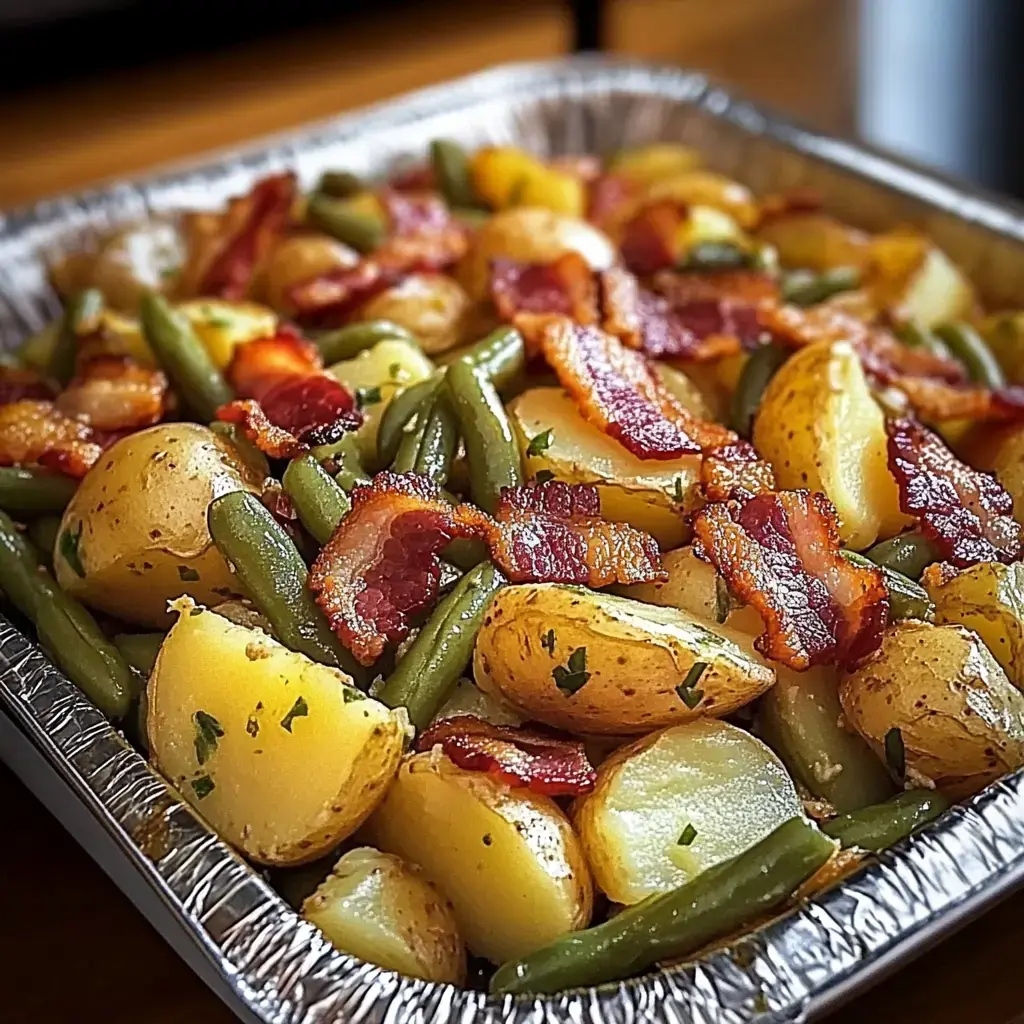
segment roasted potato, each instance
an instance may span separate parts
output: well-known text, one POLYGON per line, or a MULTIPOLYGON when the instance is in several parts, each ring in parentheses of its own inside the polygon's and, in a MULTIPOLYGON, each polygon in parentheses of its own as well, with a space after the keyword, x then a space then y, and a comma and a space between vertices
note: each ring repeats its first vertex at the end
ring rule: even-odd
POLYGON ((767 386, 754 421, 753 441, 759 452, 773 465, 780 488, 808 488, 826 493, 839 513, 841 539, 849 547, 860 550, 899 531, 909 522, 900 510, 897 485, 888 469, 887 442, 882 411, 874 400, 855 350, 848 343, 821 341, 799 351, 786 361, 767 386))
POLYGON ((424 872, 451 900, 461 932, 472 952, 496 963, 519 958, 590 922, 593 898, 592 881, 576 834, 554 801, 525 789, 515 789, 485 773, 461 770, 436 750, 406 757, 382 804, 367 822, 366 835, 375 846, 421 866, 424 872))
POLYGON ((314 860, 352 833, 381 800, 399 765, 406 729, 404 716, 363 695, 342 672, 316 663, 258 631, 249 630, 184 599, 174 604, 180 615, 162 645, 148 685, 147 731, 155 764, 225 839, 259 864, 288 865, 314 860))
POLYGON ((833 217, 816 211, 793 211, 771 217, 757 229, 758 241, 774 246, 783 265, 792 268, 803 268, 820 271, 841 267, 857 267, 863 269, 871 258, 870 237, 863 232, 844 224, 833 217))
POLYGON ((524 718, 497 698, 480 690, 472 680, 463 678, 458 680, 452 691, 435 716, 435 721, 462 715, 472 715, 497 725, 521 725, 524 718))
POLYGON ((684 612, 566 585, 542 584, 506 587, 497 594, 487 612, 474 649, 474 676, 481 689, 504 700, 523 716, 578 734, 633 735, 707 716, 720 718, 767 691, 776 678, 773 669, 744 649, 751 639, 727 626, 711 628, 684 612), (706 665, 695 680, 691 675, 697 662, 706 665))
POLYGON ((462 287, 451 278, 438 274, 413 274, 375 296, 359 310, 356 320, 386 319, 406 328, 414 335, 425 353, 435 355, 455 348, 466 340, 466 330, 473 312, 471 300, 462 287))
POLYGON ((459 276, 471 297, 476 300, 483 300, 489 296, 490 261, 497 256, 529 262, 548 262, 569 251, 578 252, 594 270, 608 269, 618 258, 610 238, 584 220, 539 207, 522 206, 500 212, 486 221, 475 235, 470 250, 461 266, 459 276))
POLYGON ((713 719, 704 719, 660 730, 614 752, 600 767, 594 791, 578 801, 573 818, 598 887, 614 902, 628 905, 680 886, 704 870, 749 848, 785 821, 803 814, 802 804, 781 762, 764 743, 738 727, 713 719))
POLYGON ((725 213, 739 229, 749 229, 756 223, 759 214, 757 205, 751 192, 746 186, 714 172, 697 169, 683 172, 651 183, 645 191, 645 202, 669 199, 675 200, 690 209, 709 208, 725 213))
POLYGON ((1013 513, 1018 522, 1024 523, 1024 425, 1011 425, 1004 427, 994 427, 989 424, 982 424, 972 431, 972 447, 969 452, 971 464, 994 472, 999 482, 1013 499, 1013 513))
POLYGON ((336 240, 325 235, 303 234, 282 240, 271 253, 263 275, 261 292, 270 306, 283 315, 294 315, 296 310, 289 296, 290 290, 297 285, 332 271, 350 269, 358 263, 360 257, 356 251, 336 240))
POLYGON ((708 623, 724 623, 732 610, 728 589, 712 565, 697 556, 691 545, 666 552, 662 556, 662 567, 668 577, 664 581, 636 584, 616 588, 616 593, 640 602, 683 610, 708 623))
POLYGON ((674 143, 655 143, 649 145, 623 150, 616 154, 610 162, 611 171, 639 185, 650 185, 658 181, 696 170, 703 162, 701 154, 697 150, 674 143))
POLYGON ((689 370, 685 373, 679 369, 663 363, 652 363, 652 368, 659 381, 666 390, 687 409, 700 418, 713 420, 717 418, 715 413, 701 389, 689 374, 689 370))
POLYGON ((54 572, 61 587, 85 603, 135 624, 165 629, 170 622, 167 601, 184 593, 210 605, 238 595, 238 583, 211 539, 207 526, 207 508, 215 497, 241 488, 258 494, 263 480, 229 441, 199 424, 166 422, 132 434, 111 446, 86 475, 64 513, 54 555, 54 572))
POLYGON ((986 562, 961 571, 953 578, 943 583, 942 572, 926 572, 922 582, 935 605, 937 623, 958 623, 976 632, 1002 667, 1010 680, 1018 689, 1024 689, 1024 563, 1005 564, 986 562))
POLYGON ((466 953, 450 901, 424 876, 421 869, 394 856, 362 846, 344 853, 317 891, 302 904, 302 916, 318 927, 337 949, 368 962, 405 975, 439 983, 463 984, 466 972, 466 953))
POLYGON ((508 405, 509 416, 522 450, 526 475, 531 476, 545 469, 567 483, 588 483, 597 486, 600 495, 602 515, 609 520, 627 522, 652 534, 662 547, 672 547, 684 542, 686 531, 682 513, 696 508, 701 460, 693 456, 661 461, 641 460, 608 435, 582 418, 572 400, 560 388, 535 388, 524 392, 508 405), (550 428, 551 445, 536 454, 528 454, 529 441, 550 428))
POLYGON ((270 308, 249 302, 229 302, 213 299, 197 299, 179 304, 178 308, 186 317, 219 369, 225 370, 231 362, 236 347, 254 339, 274 335, 278 321, 277 315, 270 308))
POLYGON ((986 318, 981 326, 984 339, 995 356, 1008 381, 1015 384, 1024 383, 1024 313, 1018 311, 1000 313, 986 318))
POLYGON ((880 649, 841 681, 839 695, 846 723, 857 730, 879 757, 885 758, 888 743, 889 761, 904 760, 908 780, 937 786, 948 798, 959 799, 979 790, 998 777, 1024 765, 1024 695, 1015 689, 978 635, 958 625, 934 625, 908 620, 887 629, 880 649))

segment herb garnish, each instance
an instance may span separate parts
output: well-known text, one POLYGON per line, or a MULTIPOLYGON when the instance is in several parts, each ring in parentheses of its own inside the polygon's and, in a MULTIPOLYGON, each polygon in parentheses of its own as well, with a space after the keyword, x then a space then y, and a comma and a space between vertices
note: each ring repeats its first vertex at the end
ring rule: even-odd
POLYGON ((204 775, 190 781, 191 786, 197 798, 201 800, 207 796, 215 789, 215 785, 212 779, 209 775, 204 775))
POLYGON ((681 476, 675 478, 674 485, 674 499, 679 504, 683 504, 685 501, 685 493, 683 487, 683 479, 681 476))
POLYGON ((194 713, 193 718, 196 733, 194 743, 197 762, 201 765, 205 764, 217 747, 218 738, 224 736, 224 729, 215 717, 204 711, 199 710, 194 713))
POLYGON ((289 711, 281 721, 281 725, 286 731, 291 732, 293 720, 299 717, 304 717, 308 715, 308 706, 303 697, 299 696, 289 711))
POLYGON ((707 667, 707 663, 699 661, 692 665, 685 678, 676 688, 676 692, 685 705, 690 709, 695 709, 704 696, 704 691, 696 689, 696 686, 707 667))
POLYGON ((888 766, 901 782, 905 779, 906 762, 905 747, 900 727, 892 727, 885 733, 884 744, 885 758, 888 766))
POLYGON ((716 622, 720 624, 725 622, 730 614, 731 606, 731 600, 727 585, 724 579, 720 576, 716 576, 716 622))
POLYGON ((532 437, 527 447, 527 455, 532 456, 539 455, 545 451, 551 446, 553 439, 553 428, 548 428, 532 437))
POLYGON ((549 652, 549 653, 553 658, 555 649, 556 635, 554 629, 549 629, 546 635, 541 640, 541 647, 549 652))
POLYGON ((77 533, 72 533, 70 527, 61 533, 59 541, 59 552, 71 568, 80 578, 84 578, 86 574, 80 556, 80 543, 84 524, 79 520, 77 533))
POLYGON ((537 472, 535 476, 535 483, 539 486, 543 485, 554 479, 555 475, 551 470, 543 469, 537 472))
POLYGON ((345 704, 366 699, 366 695, 361 691, 354 687, 344 685, 342 689, 343 702, 345 704))
POLYGON ((382 398, 381 390, 379 386, 368 386, 364 387, 356 387, 355 392, 357 406, 361 409, 367 406, 381 402, 382 398))
POLYGON ((258 735, 260 727, 258 719, 255 712, 248 717, 246 724, 246 732, 250 737, 254 738, 258 735))
POLYGON ((183 582, 195 582, 200 580, 200 575, 195 569, 187 565, 178 565, 177 569, 179 578, 183 582))
POLYGON ((591 675, 586 669, 586 659, 587 651, 586 647, 580 647, 570 653, 566 666, 557 665, 551 673, 557 687, 568 696, 573 695, 586 684, 591 675))
POLYGON ((686 847, 690 846, 698 834, 692 823, 688 823, 682 832, 678 840, 678 845, 686 847))

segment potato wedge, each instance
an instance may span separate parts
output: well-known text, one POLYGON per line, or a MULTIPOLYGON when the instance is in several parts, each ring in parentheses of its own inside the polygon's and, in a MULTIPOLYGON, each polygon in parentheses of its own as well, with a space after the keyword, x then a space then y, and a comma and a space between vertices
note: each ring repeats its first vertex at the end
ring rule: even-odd
POLYGON ((463 678, 458 680, 450 695, 435 716, 435 721, 462 715, 472 715, 496 725, 521 725, 524 719, 499 699, 479 689, 472 680, 463 678))
POLYGON ((373 964, 410 976, 439 983, 464 984, 466 972, 466 953, 450 901, 425 877, 421 869, 394 856, 364 846, 346 852, 336 863, 330 875, 302 905, 302 916, 318 927, 337 949, 373 964))
POLYGON ((616 751, 601 765, 594 791, 581 799, 574 810, 574 821, 598 887, 614 902, 628 905, 682 885, 704 870, 749 848, 785 821, 803 814, 802 805, 781 761, 763 742, 738 727, 711 718, 665 728, 616 751))
POLYGON ((967 454, 971 465, 994 472, 999 482, 1013 499, 1013 514, 1018 522, 1024 523, 1024 424, 993 428, 989 423, 977 427, 972 431, 970 445, 967 454))
POLYGON ((238 595, 238 582, 213 543, 206 522, 207 507, 214 498, 241 488, 258 494, 263 479, 227 439, 196 423, 165 423, 135 433, 113 444, 84 478, 63 516, 54 556, 55 575, 61 587, 84 603, 139 625, 165 629, 172 620, 167 611, 167 601, 184 593, 210 605, 238 595))
POLYGON ((244 302, 235 303, 212 299, 198 299, 182 303, 177 307, 187 318, 218 368, 224 370, 230 365, 236 346, 258 338, 275 334, 278 318, 272 309, 254 303, 244 302))
POLYGON ((578 734, 633 735, 706 716, 723 717, 765 692, 775 680, 774 670, 744 648, 752 639, 727 626, 710 628, 684 612, 566 585, 543 584, 506 587, 495 596, 476 641, 473 674, 481 689, 502 699, 525 717, 578 734), (692 709, 678 690, 698 661, 706 665, 692 691, 685 691, 692 709))
POLYGON ((952 800, 974 793, 1003 774, 1024 765, 1024 695, 1015 689, 978 635, 956 624, 936 626, 909 620, 887 629, 880 649, 841 681, 839 694, 846 722, 858 731, 879 757, 885 758, 887 736, 891 734, 890 747, 903 748, 908 779, 933 783, 952 800))
POLYGON ((693 455, 664 461, 640 460, 608 435, 582 418, 572 401, 560 388, 534 388, 517 397, 508 406, 510 420, 518 438, 527 476, 546 470, 567 483, 586 483, 595 485, 600 493, 602 513, 608 520, 626 522, 653 535, 664 548, 678 546, 686 537, 686 528, 682 513, 696 508, 701 460, 693 455), (531 438, 551 429, 551 445, 534 455, 527 452, 531 438))
POLYGON ((1024 689, 1024 564, 981 563, 963 571, 947 582, 942 582, 940 574, 926 573, 922 582, 936 607, 936 621, 940 623, 958 623, 976 632, 1002 667, 1011 682, 1019 689, 1024 689))
POLYGON ((757 231, 757 240, 775 247, 783 266, 821 271, 841 267, 865 268, 870 258, 870 237, 863 232, 844 224, 832 216, 818 212, 794 211, 769 218, 757 231))
POLYGON ((147 728, 154 763, 226 841, 260 864, 289 865, 314 860, 354 832, 382 798, 400 762, 405 733, 404 716, 361 694, 344 674, 291 651, 264 634, 238 625, 185 599, 175 604, 180 616, 163 643, 147 688, 148 703, 147 728))
POLYGON ((260 293, 272 308, 286 316, 295 315, 296 309, 289 297, 289 292, 297 285, 332 271, 348 269, 356 265, 360 258, 358 253, 346 245, 326 235, 302 234, 282 240, 271 253, 262 279, 260 293))
POLYGON ((636 584, 616 588, 616 593, 634 600, 655 605, 680 609, 707 623, 722 623, 726 621, 732 609, 727 588, 712 565, 697 557, 691 545, 662 554, 662 567, 669 577, 664 581, 636 584))
POLYGON ((383 803, 367 823, 366 834, 375 846, 418 865, 452 902, 457 922, 471 952, 497 963, 521 957, 590 922, 593 897, 592 881, 579 842, 569 822, 553 800, 524 789, 514 789, 486 774, 461 770, 436 750, 406 757, 383 803))
POLYGON ((458 282, 441 274, 411 274, 397 284, 376 295, 362 307, 356 319, 366 320, 385 319, 403 326, 414 335, 425 353, 435 355, 457 347, 466 339, 466 332, 472 312, 472 301, 458 282))
POLYGON ((752 193, 747 187, 718 173, 697 169, 684 172, 655 181, 646 189, 645 202, 654 202, 671 198, 692 210, 704 207, 725 213, 741 229, 750 229, 756 222, 759 215, 758 208, 752 193))
POLYGON ((700 167, 703 159, 700 153, 692 148, 673 143, 656 143, 621 151, 612 158, 609 169, 616 174, 622 176, 639 185, 650 185, 657 181, 695 170, 700 167))
POLYGON ((849 343, 821 341, 799 351, 782 366, 766 388, 754 422, 753 441, 759 452, 773 465, 780 488, 807 488, 824 492, 835 505, 839 515, 841 540, 849 547, 860 550, 899 531, 908 521, 900 511, 897 485, 888 468, 886 436, 882 412, 872 397, 857 354, 849 343))

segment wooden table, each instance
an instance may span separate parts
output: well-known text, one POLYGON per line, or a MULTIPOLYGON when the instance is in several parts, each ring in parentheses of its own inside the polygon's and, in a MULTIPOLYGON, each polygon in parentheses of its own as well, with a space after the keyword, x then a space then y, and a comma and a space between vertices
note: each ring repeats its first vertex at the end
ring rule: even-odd
MULTIPOLYGON (((368 28, 282 40, 207 60, 203 65, 159 68, 0 103, 0 129, 5 157, 0 164, 0 209, 15 203, 270 131, 505 60, 544 57, 567 51, 572 37, 561 4, 541 2, 487 7, 482 15, 440 11, 410 37, 368 28)), ((4 768, 0 767, 0 806, 5 810, 0 860, 0 965, 0 976, 8 981, 0 1000, 0 1020, 7 1024, 104 1021, 108 1024, 226 1024, 234 1019, 51 817, 4 768)), ((851 51, 847 0, 611 0, 608 44, 624 53, 705 66, 751 93, 839 132, 851 130, 851 51), (679 32, 679 11, 686 11, 686 32, 679 32)), ((832 1017, 832 1023, 1024 1024, 1024 977, 1018 963, 1024 943, 1024 893, 1005 903, 832 1017)))

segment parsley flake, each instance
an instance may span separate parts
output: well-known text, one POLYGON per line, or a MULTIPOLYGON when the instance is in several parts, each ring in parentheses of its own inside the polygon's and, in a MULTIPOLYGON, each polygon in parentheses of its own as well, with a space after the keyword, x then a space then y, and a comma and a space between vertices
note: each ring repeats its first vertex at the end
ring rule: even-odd
POLYGON ((177 569, 179 578, 183 582, 195 582, 200 580, 200 575, 195 569, 187 565, 178 565, 177 569))
POLYGON ((692 823, 688 823, 682 832, 679 838, 678 845, 686 847, 690 846, 698 834, 692 823))
POLYGON ((586 659, 587 651, 586 647, 579 647, 570 653, 566 666, 557 665, 551 673, 557 687, 568 696, 573 695, 585 685, 589 679, 591 674, 586 669, 586 659))
POLYGON ((685 495, 682 477, 676 477, 674 483, 674 500, 679 504, 684 504, 685 500, 685 495))
POLYGON ((361 409, 369 405, 380 403, 382 399, 381 390, 379 386, 368 386, 355 388, 355 395, 358 407, 361 409))
POLYGON ((194 742, 196 758, 199 765, 205 764, 217 748, 218 739, 224 735, 224 729, 215 717, 204 711, 198 709, 193 716, 195 735, 194 742))
POLYGON ((292 723, 295 718, 308 716, 308 705, 302 696, 299 696, 289 711, 281 721, 279 725, 287 731, 292 733, 292 723))
POLYGON ((543 485, 554 479, 555 475, 551 470, 543 469, 537 472, 535 476, 535 483, 539 486, 543 485))
POLYGON ((707 667, 707 663, 698 661, 692 665, 685 678, 676 688, 676 692, 685 705, 691 710, 697 707, 704 695, 704 691, 696 689, 696 686, 707 667))
POLYGON ((79 520, 76 534, 72 532, 70 527, 62 532, 59 539, 59 551, 61 555, 78 577, 84 578, 86 574, 80 555, 80 544, 84 524, 79 520))
POLYGON ((365 700, 366 696, 363 692, 354 687, 345 685, 342 689, 343 703, 348 703, 365 700))
POLYGON ((532 456, 539 455, 545 451, 551 446, 553 439, 553 429, 549 428, 531 438, 527 447, 527 455, 532 456))
POLYGON ((549 629, 546 635, 541 640, 541 647, 549 652, 552 657, 554 656, 554 652, 556 640, 556 635, 554 629, 549 629))
POLYGON ((246 731, 249 736, 255 739, 259 733, 260 725, 255 712, 248 717, 246 724, 246 731))
POLYGON ((906 764, 905 747, 900 727, 892 727, 886 733, 884 739, 884 747, 886 763, 897 778, 902 782, 905 778, 906 764))
POLYGON ((400 362, 392 362, 388 368, 388 375, 391 380, 397 382, 404 381, 409 375, 400 362))
POLYGON ((729 615, 731 610, 731 600, 727 585, 724 579, 720 576, 716 576, 716 609, 715 614, 716 622, 720 624, 725 622, 729 615))
POLYGON ((204 775, 190 781, 190 783, 197 799, 202 800, 207 796, 215 789, 215 785, 212 779, 209 775, 204 775))
POLYGON ((213 316, 215 317, 208 318, 206 322, 208 326, 219 329, 226 329, 232 327, 232 322, 231 320, 221 316, 213 316))

